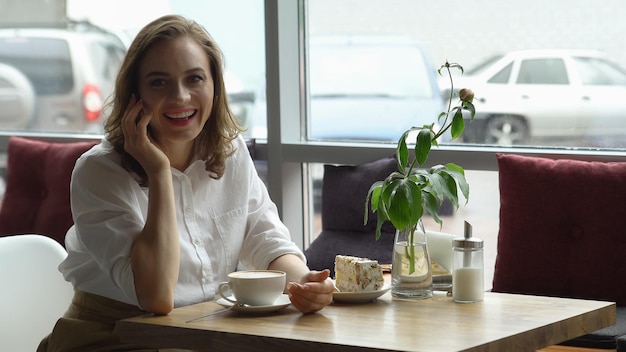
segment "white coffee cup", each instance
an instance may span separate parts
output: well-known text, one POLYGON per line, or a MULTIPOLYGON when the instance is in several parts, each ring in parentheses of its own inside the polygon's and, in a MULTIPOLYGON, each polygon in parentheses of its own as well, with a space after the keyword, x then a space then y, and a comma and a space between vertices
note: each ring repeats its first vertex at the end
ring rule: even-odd
POLYGON ((282 271, 270 270, 249 270, 245 271, 239 271, 228 274, 228 282, 223 282, 219 284, 218 289, 220 296, 229 301, 236 304, 243 304, 253 306, 261 306, 272 305, 281 295, 284 291, 286 283, 286 273, 282 271), (230 296, 227 290, 231 292, 235 299, 234 301, 230 296))

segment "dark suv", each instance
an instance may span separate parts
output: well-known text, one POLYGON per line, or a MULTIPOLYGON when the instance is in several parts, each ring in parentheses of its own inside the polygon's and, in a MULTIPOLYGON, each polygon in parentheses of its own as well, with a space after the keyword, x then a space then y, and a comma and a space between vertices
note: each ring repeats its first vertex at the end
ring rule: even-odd
MULTIPOLYGON (((6 130, 17 129, 33 131, 58 132, 74 132, 101 133, 103 129, 103 111, 104 103, 113 89, 115 78, 120 64, 126 52, 126 47, 116 35, 87 23, 75 22, 62 27, 52 28, 0 28, 0 64, 14 67, 27 78, 35 94, 33 116, 29 117, 17 117, 27 120, 20 123, 3 123, 0 118, 0 129, 6 130)), ((5 102, 0 99, 0 111, 4 108, 5 102)))

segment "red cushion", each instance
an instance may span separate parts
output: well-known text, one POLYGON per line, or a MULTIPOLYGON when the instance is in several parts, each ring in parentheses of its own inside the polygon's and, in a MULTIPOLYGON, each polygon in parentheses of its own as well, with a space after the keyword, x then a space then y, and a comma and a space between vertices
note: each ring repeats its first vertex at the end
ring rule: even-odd
POLYGON ((43 234, 53 238, 63 245, 66 232, 73 224, 70 207, 69 186, 71 175, 75 162, 79 156, 93 146, 95 142, 51 143, 17 137, 11 137, 9 141, 7 169, 7 186, 0 212, 0 236, 12 234, 32 233, 43 234))
POLYGON ((493 291, 595 299, 614 301, 621 305, 626 304, 626 232, 626 163, 612 162, 608 163, 550 159, 498 154, 500 189, 500 226, 493 284, 493 291))

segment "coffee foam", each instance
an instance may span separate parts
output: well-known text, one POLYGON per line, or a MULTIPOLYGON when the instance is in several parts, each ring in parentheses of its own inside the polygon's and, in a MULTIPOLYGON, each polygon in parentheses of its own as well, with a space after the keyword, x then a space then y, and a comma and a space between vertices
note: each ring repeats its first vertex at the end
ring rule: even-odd
POLYGON ((233 277, 242 278, 257 278, 278 277, 284 275, 284 274, 276 272, 266 271, 246 271, 244 272, 236 272, 229 274, 233 277))

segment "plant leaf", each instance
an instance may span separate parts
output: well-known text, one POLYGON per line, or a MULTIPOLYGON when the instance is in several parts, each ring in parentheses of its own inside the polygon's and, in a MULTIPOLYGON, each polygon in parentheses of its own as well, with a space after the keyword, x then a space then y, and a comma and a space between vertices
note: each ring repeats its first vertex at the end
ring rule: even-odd
POLYGON ((410 130, 406 130, 400 138, 396 150, 396 158, 398 162, 398 168, 400 172, 404 172, 407 167, 408 163, 408 149, 406 140, 410 130))
POLYGON ((377 241, 380 238, 381 234, 382 224, 383 226, 384 222, 388 220, 384 214, 382 213, 384 212, 379 212, 378 211, 377 216, 376 236, 375 237, 377 241))
POLYGON ((416 142, 415 149, 415 158, 418 164, 421 166, 425 163, 430 151, 432 143, 432 132, 429 128, 424 128, 419 131, 416 142))
POLYGON ((422 196, 423 202, 428 212, 432 217, 441 227, 444 222, 439 218, 438 213, 439 207, 439 203, 436 196, 432 193, 428 191, 423 191, 422 196))
POLYGON ((458 199, 458 190, 457 183, 454 177, 452 177, 446 169, 442 169, 439 173, 445 183, 441 191, 445 196, 447 198, 451 201, 455 208, 459 208, 458 199))
POLYGON ((415 225, 419 220, 423 214, 422 197, 421 195, 422 191, 418 185, 406 179, 396 179, 386 184, 381 195, 388 218, 396 229, 405 229, 415 225))
POLYGON ((463 108, 468 111, 469 111, 471 115, 470 117, 470 121, 473 121, 475 116, 475 108, 472 102, 464 102, 463 104, 463 108))
POLYGON ((464 122, 463 117, 462 110, 458 108, 455 108, 456 111, 453 118, 451 128, 451 133, 452 139, 455 139, 459 137, 462 133, 464 129, 464 122))
POLYGON ((371 203, 371 208, 372 212, 376 213, 378 209, 380 197, 382 186, 384 182, 382 181, 376 181, 370 188, 367 194, 365 204, 364 221, 364 225, 367 224, 368 220, 370 205, 371 203))
POLYGON ((466 200, 466 205, 469 200, 469 185, 465 177, 465 173, 463 168, 453 163, 449 163, 445 165, 445 166, 448 171, 448 174, 453 177, 456 181, 463 195, 466 200))

